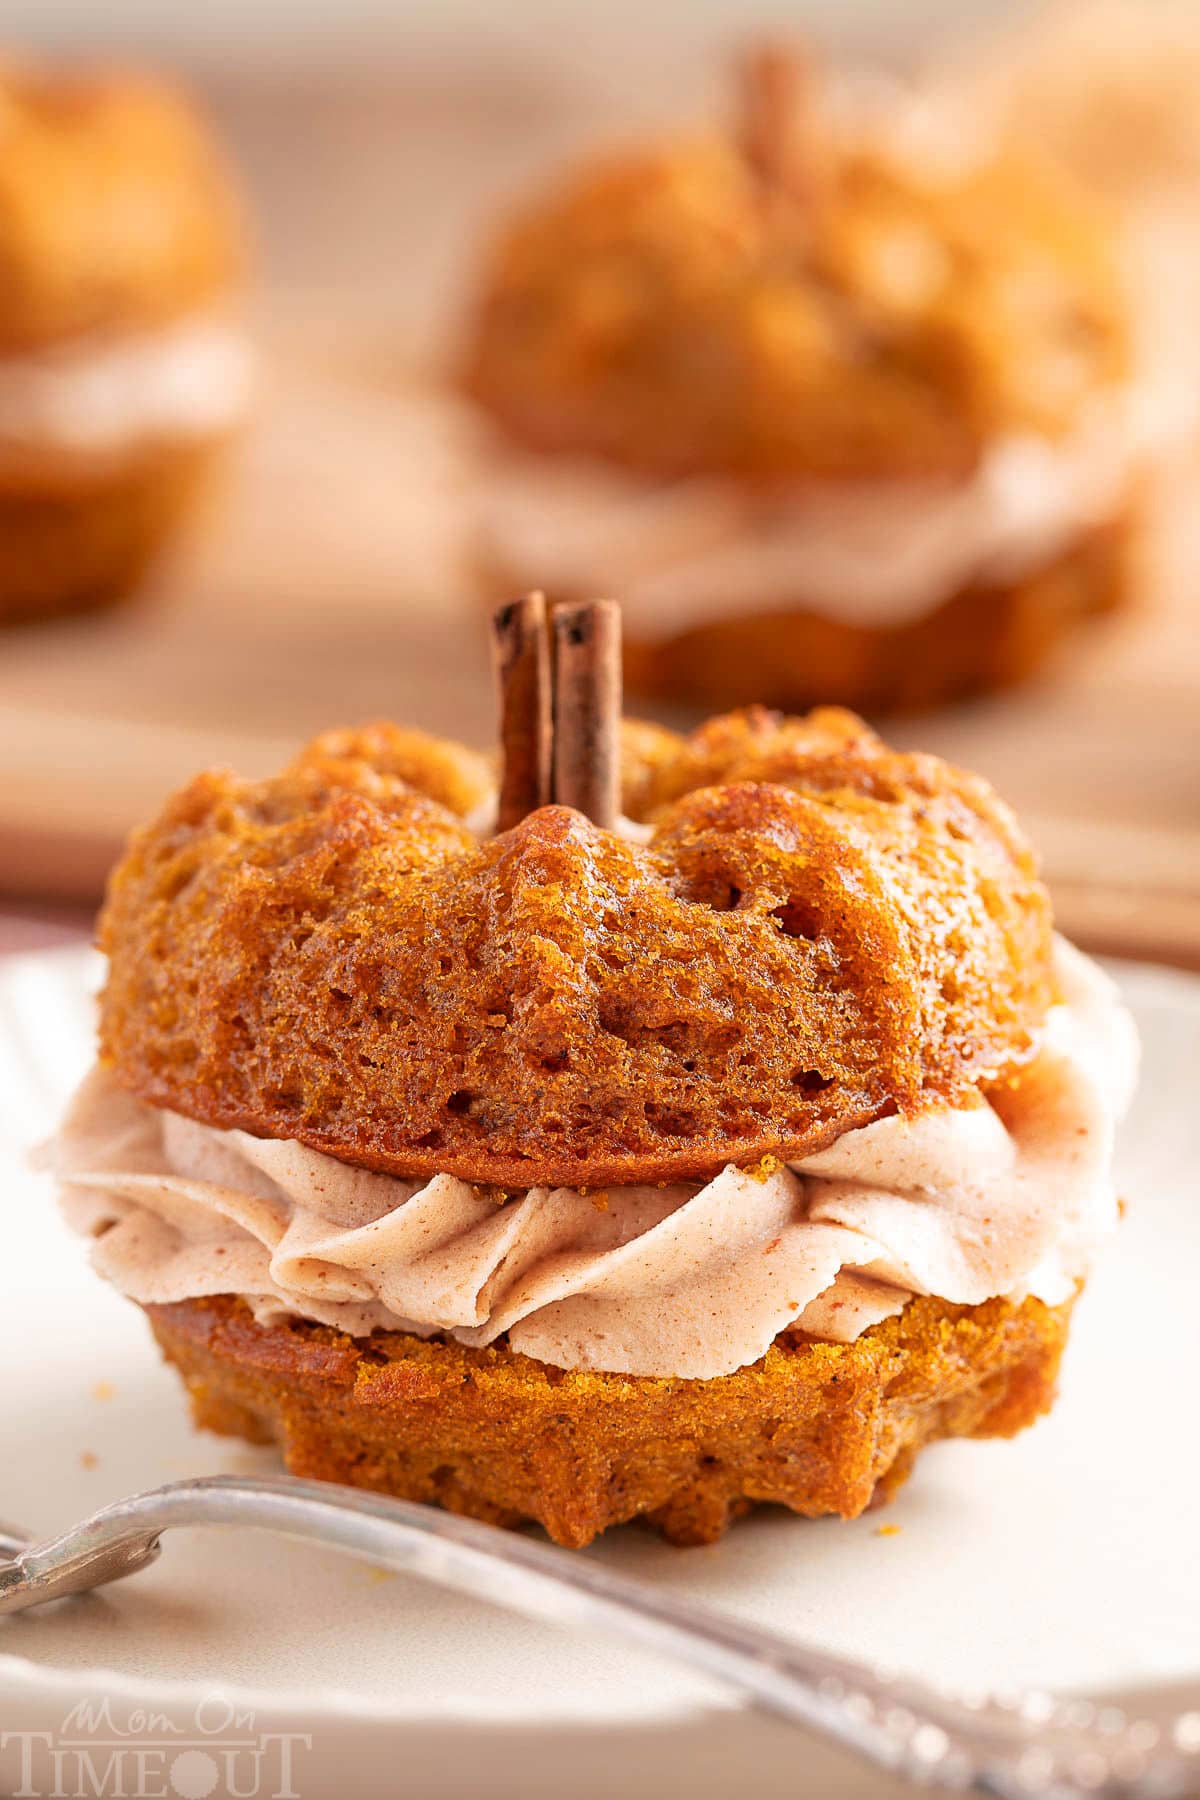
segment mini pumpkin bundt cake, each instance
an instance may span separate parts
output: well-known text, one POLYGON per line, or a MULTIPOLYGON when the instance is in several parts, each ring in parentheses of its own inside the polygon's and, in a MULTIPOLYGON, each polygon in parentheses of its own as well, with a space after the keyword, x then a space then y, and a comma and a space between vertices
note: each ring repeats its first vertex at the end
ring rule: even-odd
POLYGON ((229 176, 203 123, 171 88, 142 75, 62 70, 9 63, 0 70, 0 506, 0 619, 57 613, 121 597, 172 535, 246 404, 249 368, 247 341, 235 311, 243 264, 243 226, 229 176))
POLYGON ((292 1471, 364 1485, 505 1523, 536 1519, 559 1542, 580 1546, 611 1524, 644 1516, 678 1543, 710 1541, 755 1501, 850 1517, 893 1490, 931 1439, 1015 1433, 1049 1407, 1076 1292, 1116 1214, 1111 1165, 1114 1124, 1133 1079, 1133 1031, 1104 974, 1056 937, 1029 846, 988 785, 928 756, 896 753, 844 711, 788 719, 758 708, 714 719, 686 739, 642 724, 618 733, 590 659, 617 609, 558 610, 552 676, 535 602, 508 616, 504 781, 471 751, 386 724, 320 737, 270 780, 203 773, 134 838, 112 877, 100 932, 108 962, 97 1063, 73 1103, 52 1155, 70 1222, 93 1238, 96 1267, 143 1307, 203 1426, 280 1443, 292 1471))
POLYGON ((750 62, 741 128, 632 148, 574 171, 508 223, 484 263, 462 350, 462 385, 484 421, 475 549, 489 595, 539 582, 553 600, 611 591, 624 607, 627 679, 645 693, 721 706, 759 700, 788 708, 831 699, 869 711, 929 704, 1027 677, 1080 618, 1115 607, 1131 590, 1152 436, 1133 354, 1124 274, 1096 206, 1031 148, 954 128, 930 103, 813 78, 777 52, 750 62))

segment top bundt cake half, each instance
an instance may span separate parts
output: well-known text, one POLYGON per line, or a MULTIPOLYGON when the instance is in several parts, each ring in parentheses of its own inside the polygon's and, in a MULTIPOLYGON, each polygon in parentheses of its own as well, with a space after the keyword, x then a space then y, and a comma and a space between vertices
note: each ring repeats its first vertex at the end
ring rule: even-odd
POLYGON ((0 356, 37 351, 69 342, 156 329, 223 300, 243 274, 245 222, 229 172, 206 127, 187 100, 164 80, 127 70, 76 70, 5 61, 0 76, 0 356))
POLYGON ((133 842, 112 877, 100 935, 110 966, 101 1009, 101 1055, 122 1087, 142 1100, 213 1126, 295 1141, 365 1168, 406 1177, 442 1173, 496 1188, 681 1181, 772 1155, 795 1160, 872 1119, 976 1099, 971 1090, 1006 1081, 1031 1054, 1054 993, 1050 910, 1028 846, 990 787, 932 757, 894 753, 852 715, 826 710, 795 719, 753 710, 714 719, 686 739, 644 724, 623 727, 622 822, 610 832, 565 805, 542 806, 497 835, 490 765, 467 749, 384 724, 317 737, 281 775, 253 783, 218 769, 193 780, 133 842))
POLYGON ((486 257, 465 341, 464 387, 509 440, 530 450, 597 458, 647 478, 731 475, 753 484, 803 479, 962 478, 997 439, 1030 434, 1053 441, 1077 430, 1081 413, 1128 378, 1131 352, 1127 297, 1107 226, 1090 201, 1039 152, 1010 140, 974 143, 969 127, 950 148, 913 108, 875 117, 810 84, 789 166, 772 182, 737 132, 709 132, 612 153, 569 173, 507 223, 486 257))

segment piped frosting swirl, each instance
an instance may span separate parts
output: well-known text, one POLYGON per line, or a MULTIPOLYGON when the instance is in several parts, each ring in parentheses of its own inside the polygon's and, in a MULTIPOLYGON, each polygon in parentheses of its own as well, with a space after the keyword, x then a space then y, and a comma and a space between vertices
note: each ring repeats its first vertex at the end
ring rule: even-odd
POLYGON ((1063 1000, 1049 1012, 1036 1058, 1007 1084, 976 1093, 973 1104, 879 1118, 793 1166, 725 1167, 705 1183, 617 1187, 604 1192, 545 1187, 506 1197, 445 1174, 414 1182, 354 1167, 297 1143, 212 1128, 138 1102, 100 1068, 87 1077, 49 1154, 70 1224, 93 1237, 97 1269, 143 1305, 223 1293, 244 1295, 259 1321, 295 1314, 360 1336, 380 1328, 449 1336, 472 1346, 498 1341, 554 1366, 705 1379, 751 1364, 789 1326, 845 1342, 926 1292, 960 1304, 1031 1293, 1053 1305, 1069 1297, 1117 1215, 1112 1173, 1113 1130, 1131 1090, 1137 1054, 1133 1028, 1106 975, 1060 939, 1055 960, 1063 1000))

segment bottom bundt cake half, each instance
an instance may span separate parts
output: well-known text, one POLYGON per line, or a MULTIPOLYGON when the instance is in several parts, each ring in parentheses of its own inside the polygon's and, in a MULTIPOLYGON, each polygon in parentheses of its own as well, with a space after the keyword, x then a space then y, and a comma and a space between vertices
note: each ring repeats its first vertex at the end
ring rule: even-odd
POLYGON ((360 1340, 299 1318, 258 1325, 244 1301, 224 1296, 146 1307, 156 1339, 187 1385, 196 1425, 259 1443, 278 1441, 291 1473, 364 1487, 508 1526, 536 1521, 561 1545, 582 1547, 611 1525, 642 1517, 676 1545, 711 1543, 756 1503, 778 1503, 802 1515, 853 1517, 890 1496, 906 1478, 922 1446, 947 1437, 1011 1437, 1050 1408, 1073 1305, 996 1299, 971 1307, 921 1297, 850 1343, 831 1343, 797 1332, 783 1332, 758 1362, 717 1379, 691 1380, 558 1369, 495 1344, 484 1349, 383 1330, 360 1340))
POLYGON ((155 453, 92 482, 70 481, 39 487, 31 481, 6 481, 0 472, 0 624, 69 613, 115 603, 133 592, 195 507, 201 507, 218 480, 217 472, 225 440, 156 447, 155 453))
POLYGON ((887 625, 868 625, 831 617, 803 604, 757 608, 752 601, 659 640, 644 638, 631 621, 626 637, 625 666, 630 688, 643 695, 708 704, 737 704, 749 698, 793 709, 832 701, 873 714, 921 710, 1029 680, 1050 663, 1083 622, 1122 610, 1137 595, 1147 553, 1145 521, 1133 502, 1119 514, 1080 533, 1053 557, 1019 575, 977 577, 918 617, 887 625))
MULTIPOLYGON (((635 606, 625 606, 624 669, 629 689, 643 697, 708 706, 742 705, 752 701, 793 711, 830 702, 874 715, 925 710, 979 693, 1022 684, 1050 664, 1082 624, 1131 605, 1144 582, 1149 551, 1145 504, 1140 493, 1117 514, 1080 532, 1053 556, 1023 573, 974 577, 918 615, 893 623, 868 623, 841 618, 806 601, 800 590, 789 604, 769 603, 748 589, 718 615, 702 612, 694 622, 681 615, 673 629, 655 636, 635 606)), ((520 587, 525 572, 493 545, 476 559, 479 594, 491 605, 520 587)), ((578 599, 570 585, 550 583, 549 596, 556 605, 578 599)))

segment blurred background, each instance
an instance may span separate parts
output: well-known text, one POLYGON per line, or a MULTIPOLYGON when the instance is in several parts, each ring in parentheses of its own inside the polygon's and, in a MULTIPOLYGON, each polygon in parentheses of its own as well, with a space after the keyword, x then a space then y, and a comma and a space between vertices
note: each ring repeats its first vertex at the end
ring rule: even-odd
MULTIPOLYGON (((3 22, 10 52, 134 59, 180 74, 215 126, 245 192, 256 248, 249 312, 258 365, 252 418, 200 520, 155 567, 139 594, 116 609, 6 627, 0 638, 0 948, 32 947, 84 930, 122 837, 180 780, 214 761, 265 774, 316 729, 384 715, 488 745, 494 730, 486 645, 464 529, 470 429, 444 383, 481 241, 508 202, 590 144, 724 109, 725 57, 747 35, 802 33, 834 61, 867 59, 961 83, 1010 83, 1036 132, 1112 186, 1104 157, 1139 165, 1114 201, 1131 237, 1149 220, 1179 246, 1178 282, 1190 280, 1200 212, 1200 8, 1168 0, 1049 8, 964 0, 619 1, 531 0, 503 9, 472 0, 341 0, 211 0, 188 8, 144 0, 7 0, 3 22), (1143 120, 1157 121, 1154 145, 1136 134, 1143 120)), ((1163 495, 1159 553, 1139 606, 1091 634, 1054 673, 1015 692, 889 725, 890 735, 954 757, 993 777, 1040 842, 1063 923, 1090 946, 1200 966, 1200 566, 1193 541, 1197 474, 1189 451, 1163 495)), ((667 710, 673 724, 698 716, 684 706, 667 710)))
POLYGON ((660 62, 659 73, 678 68, 681 59, 723 48, 749 27, 814 31, 834 49, 890 53, 900 59, 923 53, 929 43, 955 32, 969 36, 988 20, 1006 22, 1037 7, 1033 0, 909 0, 901 7, 892 0, 762 0, 751 9, 733 0, 667 0, 653 7, 617 0, 601 8, 566 0, 523 0, 519 8, 498 9, 474 0, 409 0, 399 8, 385 0, 346 0, 334 9, 312 0, 219 0, 198 8, 164 8, 154 0, 64 0, 51 11, 36 0, 12 0, 4 15, 14 39, 57 49, 100 48, 218 60, 255 56, 277 67, 313 57, 335 56, 340 62, 442 58, 458 66, 480 57, 488 66, 505 57, 524 67, 540 64, 554 72, 592 69, 606 61, 612 74, 660 62))

